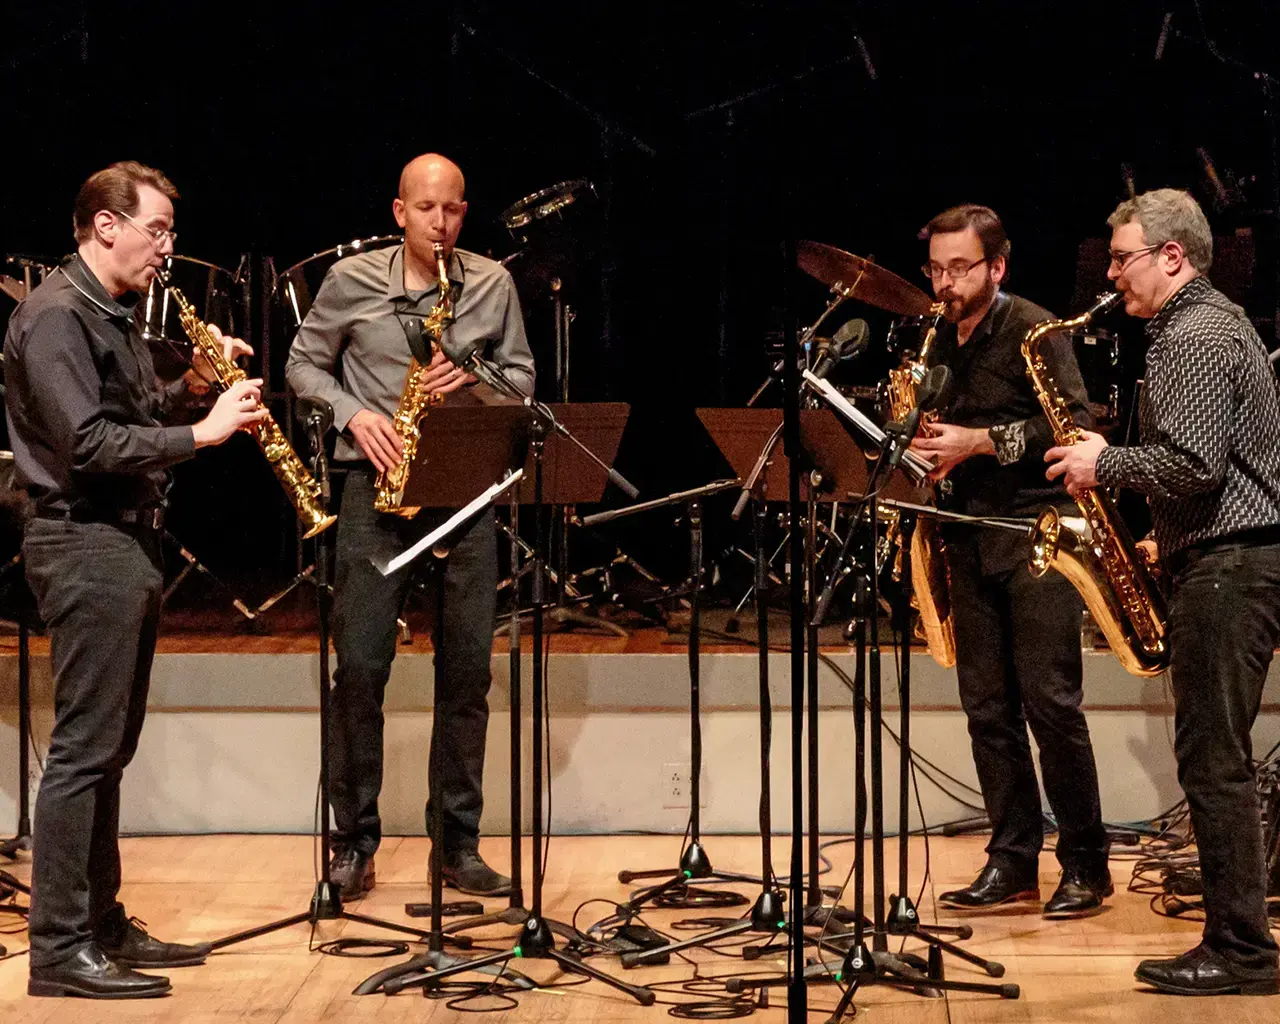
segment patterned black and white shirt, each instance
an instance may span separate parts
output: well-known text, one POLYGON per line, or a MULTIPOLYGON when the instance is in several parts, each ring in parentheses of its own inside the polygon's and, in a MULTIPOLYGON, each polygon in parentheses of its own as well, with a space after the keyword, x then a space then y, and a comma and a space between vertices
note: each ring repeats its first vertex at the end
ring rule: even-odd
POLYGON ((1151 340, 1139 413, 1141 445, 1103 449, 1095 470, 1100 485, 1129 487, 1147 496, 1162 559, 1189 546, 1246 530, 1280 525, 1280 390, 1262 342, 1242 309, 1229 301, 1203 277, 1195 277, 1171 297, 1145 327, 1151 340))

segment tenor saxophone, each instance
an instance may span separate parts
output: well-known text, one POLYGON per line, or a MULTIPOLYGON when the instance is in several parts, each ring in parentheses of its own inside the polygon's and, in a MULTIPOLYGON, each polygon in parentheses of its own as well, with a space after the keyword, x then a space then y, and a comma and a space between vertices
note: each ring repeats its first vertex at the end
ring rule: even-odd
MULTIPOLYGON (((1082 517, 1062 517, 1051 507, 1040 513, 1032 532, 1031 575, 1041 577, 1051 568, 1058 570, 1076 588, 1124 669, 1138 676, 1154 676, 1168 668, 1167 611, 1163 596, 1125 526, 1107 496, 1092 487, 1075 498, 1082 517)), ((1077 443, 1081 436, 1040 352, 1041 341, 1051 334, 1079 329, 1117 304, 1123 297, 1116 291, 1100 297, 1091 309, 1071 320, 1047 320, 1035 325, 1022 341, 1022 352, 1031 382, 1060 447, 1077 443)))
MULTIPOLYGON (((320 488, 269 412, 267 418, 247 428, 255 438, 306 530, 304 537, 311 538, 331 526, 338 517, 327 513, 320 500, 320 488)), ((179 289, 168 284, 169 274, 160 270, 156 276, 178 307, 181 326, 197 350, 203 354, 215 376, 214 386, 221 392, 247 377, 246 372, 225 356, 221 342, 215 337, 179 289)))
MULTIPOLYGON (((956 663, 956 648, 944 546, 936 520, 924 515, 917 520, 911 543, 913 604, 918 612, 918 627, 931 655, 941 667, 950 668, 956 663)), ((916 405, 916 390, 928 370, 928 360, 942 317, 943 305, 937 304, 931 308, 934 319, 926 334, 917 357, 890 371, 888 392, 891 418, 902 421, 916 405)), ((900 547, 901 537, 896 523, 891 528, 900 547)))
MULTIPOLYGON (((409 478, 410 466, 415 455, 421 434, 419 426, 429 407, 440 403, 444 397, 436 393, 422 394, 420 380, 428 367, 412 356, 402 393, 391 424, 402 444, 401 460, 394 468, 379 473, 375 482, 376 492, 374 506, 377 511, 412 519, 420 511, 420 507, 403 505, 404 491, 409 478)), ((433 249, 438 279, 439 297, 423 321, 423 334, 428 343, 428 355, 439 342, 444 331, 454 320, 452 287, 448 279, 443 245, 435 242, 433 249)))

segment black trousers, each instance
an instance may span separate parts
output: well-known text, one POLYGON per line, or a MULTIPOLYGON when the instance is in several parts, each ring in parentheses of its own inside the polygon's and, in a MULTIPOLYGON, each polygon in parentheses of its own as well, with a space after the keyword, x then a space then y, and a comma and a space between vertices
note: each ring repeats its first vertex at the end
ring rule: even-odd
POLYGON ((1266 910, 1266 875, 1250 731, 1259 710, 1264 682, 1280 635, 1280 545, 1248 546, 1226 544, 1182 553, 1173 559, 1174 582, 1170 613, 1171 674, 1175 703, 1175 748, 1179 780, 1188 800, 1201 863, 1206 915, 1204 943, 1245 968, 1275 968, 1278 948, 1271 935, 1266 910))
MULTIPOLYGON (((387 578, 370 563, 370 557, 385 559, 400 553, 449 516, 447 512, 426 509, 411 520, 376 512, 373 470, 355 469, 348 472, 337 529, 333 638, 337 657, 329 731, 332 802, 335 820, 334 846, 372 854, 381 841, 381 823, 377 804, 383 780, 383 698, 397 646, 396 622, 417 574, 440 563, 429 553, 387 578)), ((438 766, 446 851, 477 847, 483 799, 482 778, 487 729, 492 639, 496 607, 497 545, 493 513, 488 512, 459 538, 445 563, 443 690, 435 693, 429 764, 438 766)), ((426 812, 429 832, 431 807, 426 812)))
POLYGON ((982 575, 974 543, 948 540, 947 550, 956 641, 960 699, 967 716, 975 765, 993 835, 986 849, 991 861, 1013 870, 1034 872, 1043 843, 1041 798, 1028 737, 1028 725, 1039 749, 1044 789, 1058 825, 1057 857, 1062 865, 1094 872, 1105 867, 1109 848, 1101 813, 1097 771, 1087 724, 1082 709, 1082 659, 1080 638, 1083 601, 1069 582, 1055 571, 1034 579, 1024 564, 996 575, 982 575))
POLYGON ((49 967, 70 958, 91 942, 104 917, 116 908, 122 872, 118 845, 119 793, 122 774, 135 752, 144 719, 163 588, 157 532, 131 533, 111 525, 35 519, 29 524, 23 545, 27 576, 50 634, 55 704, 55 721, 35 809, 31 909, 29 918, 31 967, 49 967))

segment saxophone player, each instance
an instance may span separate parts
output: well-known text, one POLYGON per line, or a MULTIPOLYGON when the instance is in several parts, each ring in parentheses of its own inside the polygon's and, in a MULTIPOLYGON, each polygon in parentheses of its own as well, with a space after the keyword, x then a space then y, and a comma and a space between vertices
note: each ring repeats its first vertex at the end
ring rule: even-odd
MULTIPOLYGON (((1028 541, 1011 532, 950 525, 943 530, 950 581, 960 699, 967 718, 977 776, 992 829, 985 866, 973 884, 940 895, 942 904, 971 910, 1040 899, 1038 864, 1044 832, 1040 792, 1028 738, 1028 725, 1039 747, 1044 789, 1058 825, 1056 853, 1063 870, 1060 883, 1042 910, 1048 919, 1096 914, 1112 890, 1096 768, 1087 722, 1082 712, 1081 599, 1068 580, 1056 573, 1037 581, 1027 569, 1028 541)), ((998 216, 988 207, 966 204, 938 214, 920 233, 928 243, 928 262, 923 268, 945 310, 946 324, 939 334, 935 356, 952 368, 952 388, 936 422, 913 448, 936 461, 940 500, 956 511, 977 515, 1026 515, 1053 503, 1075 511, 1061 487, 1045 485, 1041 460, 1054 438, 1025 370, 1020 344, 1031 325, 1052 316, 1034 303, 1002 290, 1011 246, 998 216)), ((1076 422, 1089 424, 1083 384, 1069 339, 1055 337, 1044 351, 1076 422)))
MULTIPOLYGON (((211 379, 209 362, 198 356, 187 376, 161 389, 127 298, 144 293, 172 250, 175 188, 159 170, 124 161, 91 175, 80 188, 73 207, 77 254, 33 291, 12 315, 5 339, 6 406, 17 480, 36 504, 22 544, 26 574, 50 633, 56 716, 36 805, 30 916, 30 995, 105 998, 160 996, 170 989, 167 978, 133 970, 197 965, 211 947, 160 942, 147 934, 117 900, 121 879, 118 827, 121 778, 137 747, 145 713, 163 586, 160 531, 171 466, 264 420, 258 380, 241 380, 222 394, 204 419, 189 426, 164 426, 199 379, 211 379)), ((219 336, 226 359, 250 351, 242 342, 219 336)))
POLYGON ((1136 446, 1110 446, 1098 435, 1047 452, 1050 479, 1062 478, 1071 493, 1098 486, 1130 487, 1148 497, 1158 549, 1172 582, 1169 630, 1178 776, 1188 800, 1203 876, 1205 923, 1201 945, 1175 959, 1142 961, 1136 978, 1165 992, 1192 994, 1280 992, 1276 946, 1268 923, 1266 871, 1250 739, 1270 661, 1280 638, 1280 400, 1265 348, 1247 316, 1208 282, 1214 242, 1209 225, 1197 202, 1182 190, 1158 189, 1125 201, 1112 213, 1109 277, 1123 296, 1128 314, 1146 319, 1149 344, 1139 413, 1141 440, 1136 446))
MULTIPOLYGON (((375 885, 374 855, 382 837, 378 804, 383 772, 383 696, 395 653, 397 619, 414 580, 413 566, 384 579, 369 558, 394 556, 426 534, 448 514, 428 509, 411 519, 375 511, 376 477, 400 464, 403 444, 392 423, 412 361, 407 332, 418 329, 440 295, 434 247, 441 244, 454 297, 455 337, 469 342, 532 395, 535 370, 513 281, 501 264, 455 247, 467 208, 462 171, 440 154, 425 154, 405 165, 391 210, 404 234, 404 245, 349 256, 331 267, 293 344, 285 371, 296 394, 329 401, 339 431, 334 462, 347 470, 337 531, 333 633, 337 659, 329 736, 334 830, 331 869, 344 901, 359 899, 375 885)), ((510 882, 485 864, 478 852, 492 635, 496 608, 497 550, 494 519, 489 512, 452 547, 446 570, 444 689, 435 694, 431 763, 441 765, 444 881, 471 895, 500 895, 510 882)), ((438 352, 420 379, 422 392, 448 394, 475 382, 438 352)))

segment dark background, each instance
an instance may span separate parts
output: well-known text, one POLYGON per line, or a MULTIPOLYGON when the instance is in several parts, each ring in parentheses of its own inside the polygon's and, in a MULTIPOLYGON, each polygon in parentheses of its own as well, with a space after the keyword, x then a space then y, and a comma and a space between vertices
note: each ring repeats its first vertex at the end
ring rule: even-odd
MULTIPOLYGON (((781 1, 724 3, 384 3, 373 5, 117 2, 4 5, 0 47, 6 157, 0 161, 0 252, 58 256, 71 250, 70 203, 81 180, 110 161, 132 158, 162 168, 181 189, 179 252, 234 270, 244 253, 282 268, 346 240, 395 231, 389 208, 400 166, 420 151, 444 151, 465 169, 470 207, 460 244, 501 258, 516 249, 499 216, 516 199, 566 178, 590 178, 600 199, 583 213, 584 249, 576 269, 573 398, 633 403, 618 465, 651 498, 725 473, 692 412, 696 405, 740 405, 762 380, 790 287, 801 326, 820 312, 825 288, 781 265, 785 230, 872 258, 923 287, 918 229, 939 209, 967 200, 994 206, 1013 240, 1011 288, 1065 315, 1105 281, 1076 267, 1081 241, 1106 235, 1105 219, 1128 188, 1187 187, 1200 198, 1217 232, 1257 255, 1250 274, 1232 269, 1229 285, 1275 347, 1274 114, 1267 108, 1266 73, 1280 74, 1280 13, 1266 0, 1046 4, 781 1), (1223 188, 1212 187, 1199 148, 1207 152, 1223 188)), ((247 438, 180 468, 172 525, 191 549, 256 600, 294 571, 290 512, 247 438)), ((680 575, 683 545, 662 516, 608 534, 661 575, 680 575)), ((526 312, 545 390, 553 385, 546 301, 530 294, 526 312)), ((884 314, 853 308, 873 323, 873 347, 847 381, 872 383, 884 370, 884 314)), ((1140 331, 1125 356, 1128 378, 1141 361, 1140 331)))

